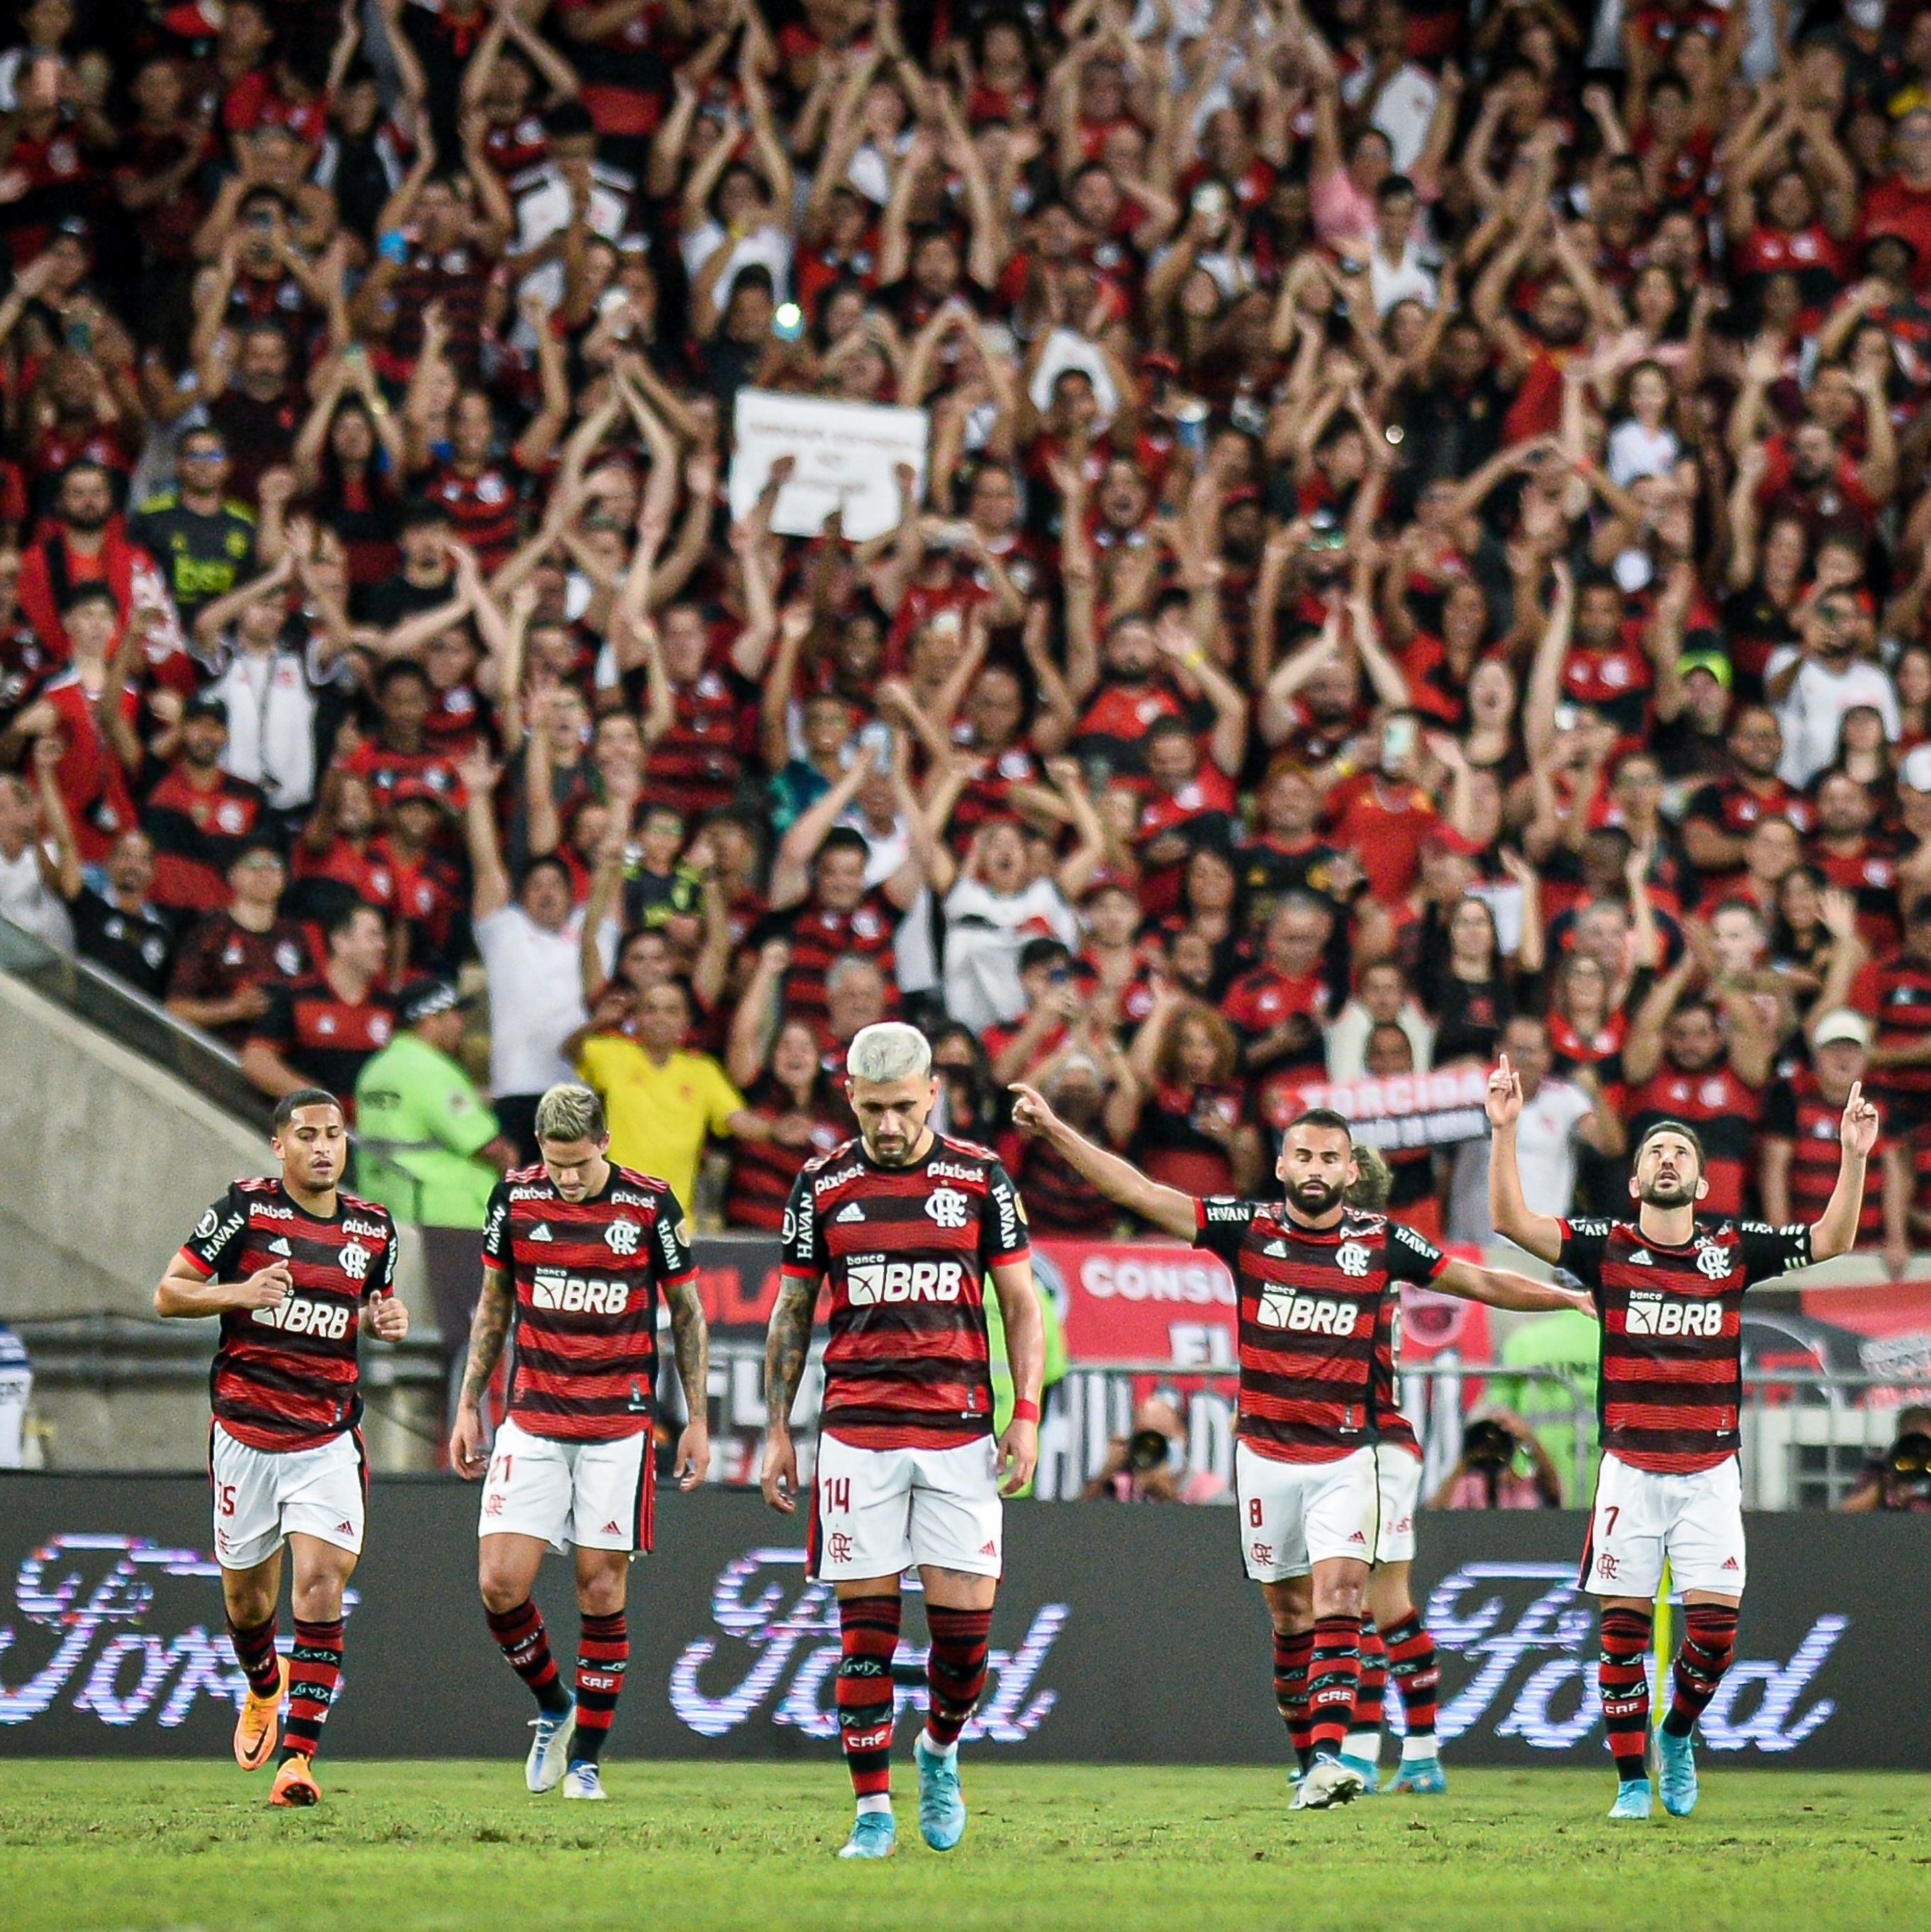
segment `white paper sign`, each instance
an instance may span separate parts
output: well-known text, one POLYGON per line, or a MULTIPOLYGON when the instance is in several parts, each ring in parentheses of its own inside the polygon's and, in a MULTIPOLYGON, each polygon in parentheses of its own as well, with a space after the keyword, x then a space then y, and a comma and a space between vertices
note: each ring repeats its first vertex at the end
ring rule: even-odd
POLYGON ((753 508, 775 459, 788 454, 796 458, 796 469, 777 498, 772 526, 781 535, 816 536, 832 512, 842 506, 844 538, 863 542, 893 530, 901 515, 896 467, 909 463, 916 472, 918 494, 923 496, 930 418, 923 409, 858 404, 745 387, 736 393, 729 494, 732 517, 740 520, 753 508))

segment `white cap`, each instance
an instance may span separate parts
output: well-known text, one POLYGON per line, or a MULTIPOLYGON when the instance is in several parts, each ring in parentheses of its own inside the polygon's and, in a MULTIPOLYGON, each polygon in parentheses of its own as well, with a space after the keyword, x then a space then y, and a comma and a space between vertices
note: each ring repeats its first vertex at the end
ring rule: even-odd
POLYGON ((1867 1050, 1871 1042, 1871 1028, 1869 1022, 1859 1014, 1847 1008, 1838 1008, 1824 1016, 1816 1024, 1812 1034, 1813 1045, 1818 1047, 1838 1042, 1849 1042, 1867 1050))

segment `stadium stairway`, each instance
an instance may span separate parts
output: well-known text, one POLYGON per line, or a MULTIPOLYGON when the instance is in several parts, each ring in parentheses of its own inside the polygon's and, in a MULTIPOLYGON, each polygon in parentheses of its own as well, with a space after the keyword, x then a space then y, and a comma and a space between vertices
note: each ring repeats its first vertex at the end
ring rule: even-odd
MULTIPOLYGON (((213 1322, 160 1322, 153 1314, 154 1286, 178 1244, 235 1177, 264 1172, 271 1165, 262 1126, 214 1102, 199 1083, 132 1049, 107 1029, 139 1038, 136 1015, 94 1024, 11 970, 0 973, 0 1322, 18 1331, 34 1361, 32 1417, 46 1467, 69 1469, 205 1469, 208 1366, 215 1339, 213 1322)), ((399 1352, 373 1346, 364 1359, 369 1415, 364 1427, 372 1466, 384 1471, 432 1468, 442 1412, 442 1366, 415 1231, 405 1228, 398 1289, 412 1313, 412 1340, 399 1352)))

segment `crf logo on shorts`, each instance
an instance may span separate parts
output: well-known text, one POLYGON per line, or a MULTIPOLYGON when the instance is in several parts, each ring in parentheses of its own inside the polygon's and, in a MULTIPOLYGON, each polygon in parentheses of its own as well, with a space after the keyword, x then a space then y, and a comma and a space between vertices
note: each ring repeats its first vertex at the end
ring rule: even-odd
POLYGON ((621 1315, 627 1310, 629 1288, 625 1282, 566 1275, 553 1271, 538 1270, 533 1278, 532 1300, 533 1306, 542 1310, 621 1315))
POLYGON ((1722 1332, 1723 1306, 1719 1300, 1692 1300, 1645 1290, 1631 1294, 1626 1316, 1624 1331, 1627 1334, 1665 1337, 1679 1336, 1717 1336, 1722 1332))
POLYGON ((1300 1294, 1290 1289, 1267 1288, 1262 1292, 1256 1318, 1260 1325, 1299 1333, 1314 1333, 1345 1338, 1354 1333, 1360 1311, 1355 1304, 1300 1294))
POLYGON ((346 1305, 327 1304, 300 1298, 289 1298, 277 1307, 253 1310, 253 1321, 290 1334, 306 1334, 329 1340, 341 1340, 345 1335, 352 1311, 346 1305))
POLYGON ((963 1264, 955 1261, 907 1262, 876 1260, 847 1264, 847 1297, 852 1306, 865 1306, 909 1301, 951 1302, 958 1300, 963 1281, 963 1264))

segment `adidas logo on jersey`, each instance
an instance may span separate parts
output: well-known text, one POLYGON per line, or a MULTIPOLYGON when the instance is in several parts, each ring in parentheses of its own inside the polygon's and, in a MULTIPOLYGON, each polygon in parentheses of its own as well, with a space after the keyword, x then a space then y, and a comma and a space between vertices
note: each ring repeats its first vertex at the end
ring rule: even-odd
POLYGON ((268 1244, 267 1252, 286 1257, 292 1256, 292 1247, 285 1238, 279 1238, 268 1244))
POLYGON ((529 1231, 526 1238, 532 1242, 550 1242, 553 1238, 546 1222, 540 1222, 529 1231))
POLYGON ((1268 1257, 1279 1258, 1288 1258, 1288 1252, 1283 1242, 1278 1240, 1267 1242, 1261 1252, 1268 1257))
POLYGON ((1639 1249, 1631 1254, 1629 1258, 1630 1264, 1651 1266, 1654 1265, 1653 1259, 1646 1249, 1639 1249))
POLYGON ((833 1218, 838 1223, 862 1222, 865 1218, 860 1203, 854 1202, 849 1204, 833 1218))

